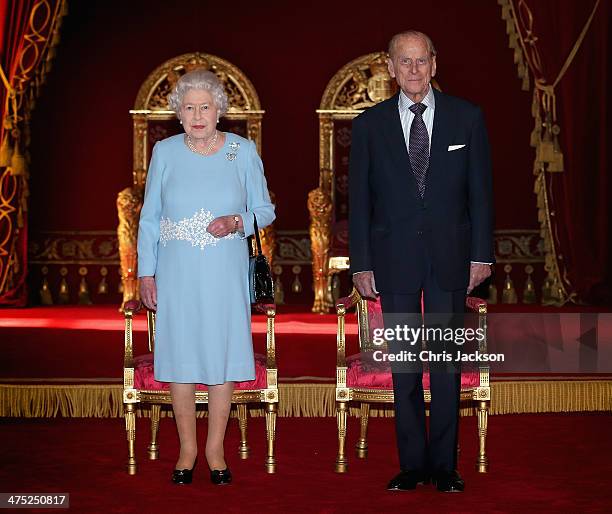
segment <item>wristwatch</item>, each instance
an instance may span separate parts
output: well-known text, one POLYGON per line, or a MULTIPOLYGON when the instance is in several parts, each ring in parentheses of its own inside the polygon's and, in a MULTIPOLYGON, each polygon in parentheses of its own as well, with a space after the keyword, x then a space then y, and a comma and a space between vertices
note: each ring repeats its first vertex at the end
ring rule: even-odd
POLYGON ((237 232, 239 224, 240 218, 240 216, 236 215, 233 216, 234 224, 234 228, 233 233, 237 232))

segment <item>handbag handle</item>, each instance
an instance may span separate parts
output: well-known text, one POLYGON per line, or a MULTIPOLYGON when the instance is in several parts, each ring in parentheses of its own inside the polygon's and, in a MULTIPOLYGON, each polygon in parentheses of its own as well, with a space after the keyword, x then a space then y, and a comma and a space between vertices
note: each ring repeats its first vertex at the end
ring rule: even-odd
POLYGON ((262 255, 261 243, 260 239, 258 226, 256 216, 253 212, 254 222, 254 233, 256 241, 257 256, 258 255, 262 255))

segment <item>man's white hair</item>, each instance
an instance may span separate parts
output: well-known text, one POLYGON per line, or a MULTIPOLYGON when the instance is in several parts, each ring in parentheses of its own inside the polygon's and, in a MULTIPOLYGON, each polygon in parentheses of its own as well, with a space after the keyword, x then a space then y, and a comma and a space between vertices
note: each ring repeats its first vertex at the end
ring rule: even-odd
POLYGON ((168 97, 168 102, 170 107, 177 115, 180 119, 180 111, 184 96, 189 90, 204 90, 209 91, 217 108, 219 116, 223 116, 228 111, 228 98, 222 83, 214 73, 205 69, 201 68, 186 73, 178 80, 173 90, 168 97))
POLYGON ((428 50, 428 52, 431 57, 436 56, 436 51, 433 42, 429 36, 422 32, 414 30, 407 30, 394 35, 390 41, 388 49, 388 53, 391 58, 393 57, 393 53, 396 45, 399 40, 405 37, 417 37, 423 39, 426 43, 428 50))

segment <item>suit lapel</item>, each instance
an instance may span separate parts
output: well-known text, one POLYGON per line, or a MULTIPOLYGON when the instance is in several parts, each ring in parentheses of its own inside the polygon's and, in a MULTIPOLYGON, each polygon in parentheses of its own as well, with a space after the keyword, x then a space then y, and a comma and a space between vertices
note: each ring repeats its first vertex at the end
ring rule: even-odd
POLYGON ((384 134, 388 144, 389 152, 395 162, 397 170, 401 173, 409 174, 411 183, 414 187, 414 194, 418 195, 418 187, 411 168, 408 152, 399 114, 398 104, 399 98, 399 93, 386 101, 384 113, 384 134))
POLYGON ((426 197, 439 172, 447 152, 448 146, 452 133, 451 115, 449 111, 445 96, 435 89, 433 89, 435 98, 435 110, 430 151, 430 155, 425 194, 426 197))

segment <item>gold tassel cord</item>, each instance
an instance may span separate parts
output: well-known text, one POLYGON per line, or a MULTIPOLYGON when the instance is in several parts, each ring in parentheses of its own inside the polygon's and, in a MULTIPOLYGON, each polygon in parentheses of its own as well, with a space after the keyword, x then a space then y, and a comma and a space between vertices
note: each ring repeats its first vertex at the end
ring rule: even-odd
POLYGON ((534 127, 530 136, 530 144, 536 151, 534 166, 535 183, 534 190, 537 196, 538 217, 545 249, 545 268, 547 272, 546 285, 542 295, 542 303, 560 306, 569 301, 575 301, 576 295, 571 289, 567 271, 563 265, 561 255, 557 253, 558 242, 556 224, 550 221, 553 214, 549 209, 549 203, 554 202, 552 191, 547 189, 544 173, 559 173, 565 170, 564 157, 559 138, 561 129, 557 122, 556 101, 555 89, 569 68, 581 46, 599 6, 600 0, 595 0, 592 10, 581 32, 552 84, 545 78, 537 45, 538 39, 533 30, 533 16, 525 0, 518 0, 518 10, 515 6, 514 0, 498 0, 498 4, 502 7, 502 17, 506 22, 506 31, 509 36, 509 45, 514 51, 514 61, 517 65, 520 78, 524 67, 530 70, 534 77, 532 112, 534 127))

